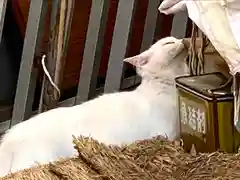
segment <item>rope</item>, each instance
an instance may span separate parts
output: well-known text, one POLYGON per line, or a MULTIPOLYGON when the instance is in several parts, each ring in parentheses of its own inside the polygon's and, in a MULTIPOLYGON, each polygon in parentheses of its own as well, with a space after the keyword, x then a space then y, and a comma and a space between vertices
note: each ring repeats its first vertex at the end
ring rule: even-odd
POLYGON ((42 113, 43 111, 43 98, 45 85, 46 77, 47 77, 50 83, 57 92, 57 99, 59 99, 61 95, 60 89, 58 87, 53 81, 50 75, 50 74, 47 69, 45 63, 46 55, 43 55, 42 58, 41 62, 43 69, 44 73, 42 86, 40 99, 38 113, 42 113))
POLYGON ((47 76, 50 83, 58 93, 58 97, 60 97, 60 93, 61 95, 60 90, 57 86, 53 81, 46 67, 45 62, 46 55, 43 55, 42 59, 41 63, 42 61, 42 65, 45 75, 47 76))
POLYGON ((189 67, 190 75, 196 75, 196 70, 195 72, 196 68, 195 64, 196 60, 196 50, 195 46, 196 38, 196 32, 197 28, 195 24, 193 23, 192 31, 191 36, 189 49, 189 53, 187 58, 188 58, 189 67))
MULTIPOLYGON (((186 61, 188 65, 190 73, 190 75, 200 75, 204 73, 204 52, 206 48, 209 44, 210 42, 207 37, 206 37, 202 31, 200 31, 200 37, 201 43, 200 48, 197 53, 196 50, 196 41, 198 34, 199 30, 195 23, 193 23, 191 36, 189 50, 188 56, 186 57, 186 61)), ((211 89, 208 90, 209 93, 214 93, 214 91, 220 90, 225 88, 229 85, 232 84, 233 78, 234 77, 230 77, 225 83, 221 85, 217 88, 211 89)))
POLYGON ((191 75, 199 75, 204 73, 204 52, 206 47, 208 46, 209 42, 205 35, 202 33, 200 33, 201 37, 201 46, 197 53, 196 50, 196 40, 198 36, 198 29, 194 22, 192 25, 193 25, 192 30, 190 42, 189 51, 188 55, 186 59, 189 68, 190 74, 191 75))
POLYGON ((206 37, 203 33, 204 32, 200 32, 201 40, 201 45, 199 50, 197 54, 198 61, 196 62, 198 63, 197 66, 197 70, 196 74, 198 75, 199 74, 203 74, 204 72, 204 52, 209 43, 208 39, 206 37))

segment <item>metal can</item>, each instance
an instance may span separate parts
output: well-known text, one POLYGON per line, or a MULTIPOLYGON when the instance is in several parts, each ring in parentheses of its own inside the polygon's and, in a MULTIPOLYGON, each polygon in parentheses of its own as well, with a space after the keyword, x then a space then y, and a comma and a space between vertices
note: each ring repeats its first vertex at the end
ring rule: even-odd
POLYGON ((231 92, 231 86, 226 87, 215 91, 211 91, 212 89, 216 89, 226 82, 228 79, 222 74, 217 72, 215 73, 211 73, 198 76, 188 76, 180 77, 176 78, 176 86, 178 94, 179 116, 180 127, 181 133, 181 138, 183 141, 185 150, 189 152, 193 144, 198 152, 212 152, 218 150, 226 152, 236 152, 240 143, 240 134, 236 129, 233 123, 233 106, 234 100, 233 95, 231 92))

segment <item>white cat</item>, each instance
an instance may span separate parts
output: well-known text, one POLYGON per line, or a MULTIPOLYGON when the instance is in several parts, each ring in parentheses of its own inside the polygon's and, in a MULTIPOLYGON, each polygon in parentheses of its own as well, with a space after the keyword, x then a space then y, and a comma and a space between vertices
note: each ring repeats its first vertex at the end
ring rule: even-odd
POLYGON ((57 108, 38 115, 28 120, 18 124, 11 129, 4 135, 0 149, 0 176, 4 176, 10 172, 15 172, 22 169, 32 167, 37 163, 44 164, 62 157, 74 156, 76 153, 72 144, 72 135, 77 136, 81 135, 90 136, 99 141, 108 144, 115 144, 119 145, 123 144, 132 143, 133 141, 148 138, 157 135, 166 135, 172 140, 179 135, 179 131, 177 119, 176 98, 176 91, 174 82, 174 78, 178 76, 187 74, 187 67, 184 61, 184 57, 187 53, 181 40, 171 37, 161 39, 144 52, 131 58, 127 58, 123 61, 133 64, 136 68, 138 73, 142 78, 142 82, 135 90, 128 92, 119 92, 103 95, 80 105, 63 108, 57 108))

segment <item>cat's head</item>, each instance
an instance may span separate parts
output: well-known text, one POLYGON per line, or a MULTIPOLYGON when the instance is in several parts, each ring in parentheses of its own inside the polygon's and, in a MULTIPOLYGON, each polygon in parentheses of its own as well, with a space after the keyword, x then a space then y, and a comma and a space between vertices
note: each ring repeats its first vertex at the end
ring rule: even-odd
POLYGON ((187 55, 187 50, 184 45, 182 39, 177 39, 173 37, 165 37, 167 38, 160 39, 147 50, 138 55, 124 59, 124 61, 129 63, 135 66, 138 74, 143 78, 159 78, 157 77, 165 78, 173 80, 175 78, 179 76, 186 75, 188 74, 188 70, 187 66, 185 62, 185 58, 187 55))

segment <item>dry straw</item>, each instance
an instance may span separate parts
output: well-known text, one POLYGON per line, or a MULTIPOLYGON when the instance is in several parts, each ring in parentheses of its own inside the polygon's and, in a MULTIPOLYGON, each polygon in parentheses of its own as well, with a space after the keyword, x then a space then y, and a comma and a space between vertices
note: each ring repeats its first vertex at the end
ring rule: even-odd
POLYGON ((75 158, 65 160, 61 160, 52 164, 37 167, 13 174, 11 174, 3 178, 5 180, 13 179, 18 180, 39 180, 88 180, 158 180, 175 180, 182 179, 180 180, 232 179, 240 179, 240 155, 236 154, 225 154, 217 152, 209 154, 192 154, 184 153, 178 142, 170 142, 160 136, 149 140, 140 141, 128 146, 122 147, 111 146, 109 147, 99 143, 89 138, 80 137, 74 140, 75 147, 80 155, 75 158))

